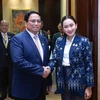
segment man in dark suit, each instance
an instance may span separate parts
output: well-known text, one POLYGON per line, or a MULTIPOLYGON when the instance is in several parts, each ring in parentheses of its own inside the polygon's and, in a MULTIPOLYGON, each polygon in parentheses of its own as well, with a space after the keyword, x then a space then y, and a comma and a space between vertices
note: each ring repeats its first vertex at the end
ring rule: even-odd
POLYGON ((42 20, 41 23, 39 34, 40 34, 48 39, 49 46, 51 47, 51 34, 50 30, 45 31, 44 29, 43 31, 43 29, 44 24, 42 20))
POLYGON ((60 32, 55 33, 52 38, 52 51, 53 51, 55 44, 57 38, 63 35, 63 31, 61 25, 61 23, 59 23, 57 27, 58 27, 58 31, 60 32))
POLYGON ((47 38, 48 40, 48 34, 44 29, 43 31, 43 27, 44 25, 42 20, 41 23, 39 34, 40 34, 47 38))
POLYGON ((48 41, 46 38, 39 34, 38 33, 40 28, 41 22, 41 17, 39 13, 34 11, 30 11, 26 13, 24 18, 26 25, 26 30, 23 32, 18 34, 12 38, 11 44, 10 46, 11 50, 11 54, 13 61, 14 65, 13 78, 12 90, 12 94, 15 98, 15 100, 45 100, 46 92, 47 80, 48 76, 50 73, 52 68, 51 68, 48 66, 47 66, 49 58, 49 54, 48 41))
POLYGON ((0 23, 0 91, 1 95, 0 100, 4 100, 5 97, 6 99, 7 93, 7 87, 8 89, 8 94, 11 98, 11 91, 12 77, 13 66, 10 54, 10 48, 9 47, 10 43, 10 39, 15 35, 9 32, 7 32, 9 27, 8 22, 6 20, 2 20, 0 23))
MULTIPOLYGON (((63 36, 63 32, 62 27, 60 22, 57 26, 58 30, 58 32, 53 35, 52 40, 51 52, 51 56, 54 49, 55 43, 57 39, 58 38, 62 36, 63 36)), ((55 67, 55 72, 54 70, 55 75, 54 73, 55 77, 56 78, 57 78, 57 74, 56 65, 55 67)), ((53 81, 54 83, 56 79, 54 79, 53 81)), ((55 93, 56 95, 56 90, 55 93)), ((54 76, 53 75, 53 77, 54 77, 54 76)))

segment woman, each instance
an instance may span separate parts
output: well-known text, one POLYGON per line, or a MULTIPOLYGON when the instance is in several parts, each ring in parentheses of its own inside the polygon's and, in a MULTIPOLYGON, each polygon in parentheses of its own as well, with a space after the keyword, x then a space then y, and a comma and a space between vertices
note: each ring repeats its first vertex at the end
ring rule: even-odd
POLYGON ((50 67, 52 67, 56 66, 57 68, 57 89, 56 93, 60 93, 61 95, 62 100, 86 100, 90 98, 91 98, 92 92, 92 88, 94 85, 93 65, 92 60, 92 50, 91 45, 88 39, 88 38, 81 36, 80 37, 77 33, 77 23, 73 16, 64 16, 61 22, 64 34, 64 36, 57 39, 53 53, 52 58, 49 64, 50 67))

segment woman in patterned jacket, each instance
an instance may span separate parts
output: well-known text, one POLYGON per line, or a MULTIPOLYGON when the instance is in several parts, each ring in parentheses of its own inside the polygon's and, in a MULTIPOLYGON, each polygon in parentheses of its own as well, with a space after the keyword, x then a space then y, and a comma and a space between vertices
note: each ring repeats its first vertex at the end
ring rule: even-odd
POLYGON ((61 96, 62 100, 86 100, 90 98, 91 98, 92 92, 92 88, 94 85, 94 76, 93 71, 92 54, 92 50, 91 45, 88 39, 88 38, 81 36, 80 37, 77 33, 77 23, 74 17, 72 16, 64 16, 61 22, 64 34, 64 36, 63 37, 59 37, 56 41, 55 47, 53 52, 51 62, 50 60, 49 66, 53 67, 56 66, 57 70, 57 88, 56 93, 61 94, 61 96))

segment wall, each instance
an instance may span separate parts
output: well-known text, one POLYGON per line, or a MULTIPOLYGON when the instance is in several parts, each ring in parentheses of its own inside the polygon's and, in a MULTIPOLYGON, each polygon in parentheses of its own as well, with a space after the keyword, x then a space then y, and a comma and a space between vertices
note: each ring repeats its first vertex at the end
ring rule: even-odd
MULTIPOLYGON (((3 10, 3 19, 7 20, 9 23, 10 24, 11 18, 11 9, 35 9, 33 10, 38 11, 38 0, 2 0, 3 10)), ((10 32, 10 27, 9 30, 10 32)), ((9 26, 10 26, 10 25, 9 25, 9 26)))
MULTIPOLYGON (((33 10, 38 11, 38 0, 2 0, 3 10, 3 19, 7 20, 9 23, 10 25, 11 17, 11 9, 35 9, 33 10)), ((61 0, 61 18, 64 16, 68 13, 68 2, 67 4, 68 0, 61 0)), ((10 27, 9 30, 10 32, 10 27)))
POLYGON ((67 14, 68 12, 68 0, 61 0, 61 18, 67 14), (66 8, 66 6, 67 6, 67 7, 66 8))
POLYGON ((98 0, 98 8, 99 6, 98 11, 98 100, 100 100, 100 5, 99 7, 100 3, 100 0, 98 0))

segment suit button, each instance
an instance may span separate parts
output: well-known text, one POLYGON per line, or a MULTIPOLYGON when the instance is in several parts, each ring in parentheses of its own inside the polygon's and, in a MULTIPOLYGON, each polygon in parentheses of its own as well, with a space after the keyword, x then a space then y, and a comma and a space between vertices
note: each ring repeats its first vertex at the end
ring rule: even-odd
POLYGON ((8 56, 8 53, 6 53, 6 56, 8 56))

